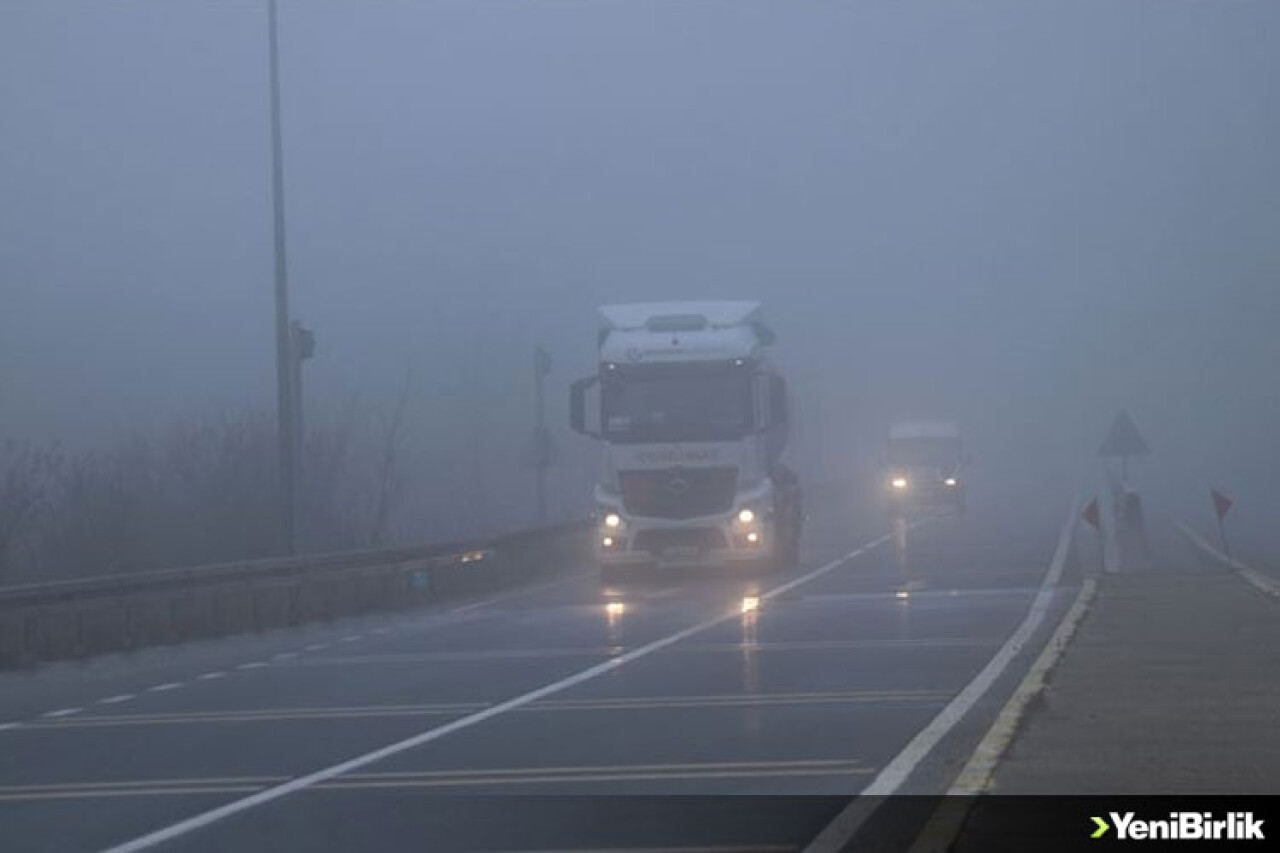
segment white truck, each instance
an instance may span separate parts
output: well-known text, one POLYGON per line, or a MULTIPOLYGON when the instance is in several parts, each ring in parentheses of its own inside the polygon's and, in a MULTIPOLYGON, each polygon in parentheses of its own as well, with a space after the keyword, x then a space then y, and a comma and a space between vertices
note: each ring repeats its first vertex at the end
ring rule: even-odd
POLYGON ((788 388, 765 354, 775 335, 761 320, 759 302, 707 301, 602 306, 597 373, 573 383, 570 396, 571 427, 602 442, 602 462, 595 492, 597 508, 596 554, 605 574, 628 566, 720 567, 734 565, 776 568, 797 562, 803 514, 799 480, 784 460, 788 434, 788 388), (588 391, 598 385, 598 424, 588 425, 588 391))
POLYGON ((963 512, 966 505, 965 469, 971 458, 965 451, 962 434, 956 423, 945 421, 896 422, 891 427, 884 455, 886 471, 886 486, 892 511, 898 514, 910 506, 949 505, 963 512))

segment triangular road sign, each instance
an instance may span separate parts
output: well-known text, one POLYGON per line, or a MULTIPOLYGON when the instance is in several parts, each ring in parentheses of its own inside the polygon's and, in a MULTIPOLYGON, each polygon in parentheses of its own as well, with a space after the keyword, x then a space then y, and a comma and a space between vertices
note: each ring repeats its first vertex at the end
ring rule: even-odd
POLYGON ((1128 457, 1145 455, 1149 453, 1149 448, 1133 421, 1127 412, 1122 411, 1116 418, 1099 450, 1099 455, 1103 457, 1128 457))
POLYGON ((1095 496, 1085 508, 1082 514, 1082 518, 1093 527, 1100 530, 1101 520, 1100 509, 1098 500, 1095 496))
POLYGON ((1234 502, 1228 497, 1215 489, 1211 489, 1211 495, 1219 522, 1224 518, 1234 502))

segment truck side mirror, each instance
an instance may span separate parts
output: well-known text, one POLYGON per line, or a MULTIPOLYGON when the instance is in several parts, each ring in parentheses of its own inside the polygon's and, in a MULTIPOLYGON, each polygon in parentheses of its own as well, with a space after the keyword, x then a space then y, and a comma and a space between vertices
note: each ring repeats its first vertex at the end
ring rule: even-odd
POLYGON ((586 424, 585 400, 587 391, 598 382, 598 376, 591 376, 574 381, 570 387, 570 425, 575 432, 594 438, 600 438, 600 433, 587 429, 586 424))

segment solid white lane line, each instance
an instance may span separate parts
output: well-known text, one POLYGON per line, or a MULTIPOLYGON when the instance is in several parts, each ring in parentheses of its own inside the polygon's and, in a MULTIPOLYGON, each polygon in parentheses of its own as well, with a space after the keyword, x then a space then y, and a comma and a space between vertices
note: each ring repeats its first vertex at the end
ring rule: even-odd
POLYGON ((1280 585, 1275 578, 1269 577, 1242 563, 1225 555, 1188 526, 1179 521, 1175 524, 1193 545, 1213 560, 1233 570, 1243 579, 1265 594, 1280 598, 1280 585))
POLYGON ((845 847, 882 800, 896 791, 945 736, 961 721, 1004 672, 1040 626, 1048 612, 1058 581, 1061 577, 1079 514, 1079 495, 1073 498, 1066 521, 1063 525, 1051 563, 1023 621, 987 664, 959 694, 887 764, 870 784, 804 849, 804 853, 834 853, 845 847))
POLYGON ((82 708, 76 707, 51 711, 41 714, 41 717, 51 719, 64 717, 76 714, 83 710, 82 708))
POLYGON ((136 698, 136 694, 121 694, 98 700, 98 704, 109 705, 122 703, 130 700, 136 698))
POLYGON ((1056 666, 1094 597, 1098 581, 1090 577, 1083 584, 1075 601, 1035 662, 1005 705, 998 716, 918 835, 910 849, 910 853, 937 853, 951 849, 978 795, 992 790, 996 768, 1015 736, 1029 703, 1043 691, 1048 672, 1056 666))
POLYGON ((1043 690, 1047 675, 1060 659, 1090 604, 1096 591, 1097 581, 1092 578, 1085 580, 1075 600, 1041 653, 1013 694, 948 791, 948 796, 974 796, 990 789, 996 766, 1016 733, 1019 724, 1031 700, 1043 690))
MULTIPOLYGON (((729 611, 586 669, 566 678, 384 747, 297 778, 178 822, 109 849, 104 853, 134 853, 182 836, 228 817, 278 799, 441 738, 563 691, 651 654, 713 627, 743 617, 739 606, 729 611)), ((828 573, 851 560, 891 540, 892 532, 877 538, 839 558, 760 595, 760 601, 772 599, 828 573)), ((921 519, 910 526, 918 526, 931 519, 921 519)))

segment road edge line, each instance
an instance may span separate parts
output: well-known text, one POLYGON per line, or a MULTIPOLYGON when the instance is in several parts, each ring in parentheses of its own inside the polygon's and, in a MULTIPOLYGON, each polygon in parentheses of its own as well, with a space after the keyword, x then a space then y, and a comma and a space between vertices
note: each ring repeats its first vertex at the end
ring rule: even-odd
POLYGON ((1055 589, 1062 574, 1079 519, 1080 495, 1073 497, 1048 570, 1021 623, 974 678, 922 729, 908 743, 852 801, 803 849, 803 853, 835 853, 845 847, 876 810, 884 798, 894 793, 946 735, 965 717, 998 679, 1044 621, 1055 589))
MULTIPOLYGON (((104 849, 103 853, 135 853, 172 840, 236 814, 280 798, 440 738, 585 682, 696 634, 742 616, 741 611, 734 609, 638 647, 629 652, 463 717, 274 786, 184 819, 104 849)), ((822 576, 890 541, 894 535, 891 531, 869 541, 851 551, 758 596, 760 601, 769 600, 822 576)), ((909 529, 934 520, 937 516, 929 516, 908 525, 909 529)))
POLYGON ((1244 580, 1263 593, 1272 597, 1280 598, 1280 583, 1258 571, 1234 559, 1228 557, 1209 543, 1189 526, 1180 521, 1175 521, 1175 524, 1196 550, 1200 551, 1212 560, 1233 571, 1244 580))
POLYGON ((1098 582, 1096 578, 1087 578, 1076 598, 1035 662, 975 749, 947 792, 942 803, 936 808, 909 849, 909 853, 945 853, 958 836, 978 796, 993 790, 995 771, 1015 738, 1031 702, 1047 687, 1047 677, 1062 658, 1096 595, 1098 582))

